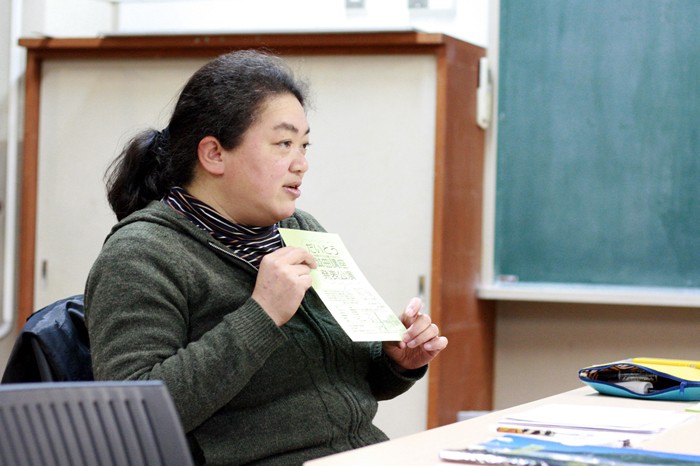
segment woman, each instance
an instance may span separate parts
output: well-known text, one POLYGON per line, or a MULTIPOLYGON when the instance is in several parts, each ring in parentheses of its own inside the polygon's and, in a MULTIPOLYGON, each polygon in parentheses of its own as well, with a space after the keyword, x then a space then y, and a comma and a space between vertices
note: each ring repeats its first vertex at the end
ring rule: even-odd
POLYGON ((380 401, 403 393, 426 372, 426 364, 448 345, 428 316, 420 313, 421 301, 413 298, 400 318, 408 330, 403 342, 352 343, 310 287, 315 260, 306 250, 283 246, 277 227, 324 231, 313 217, 294 208, 308 163, 309 128, 304 109, 305 90, 280 59, 249 50, 222 55, 197 71, 183 88, 166 131, 149 130, 134 138, 111 167, 108 180, 108 200, 118 219, 90 273, 84 294, 95 377, 99 379, 163 379, 174 400, 196 461, 201 464, 297 464, 321 456, 386 440, 386 436, 371 423, 380 401))

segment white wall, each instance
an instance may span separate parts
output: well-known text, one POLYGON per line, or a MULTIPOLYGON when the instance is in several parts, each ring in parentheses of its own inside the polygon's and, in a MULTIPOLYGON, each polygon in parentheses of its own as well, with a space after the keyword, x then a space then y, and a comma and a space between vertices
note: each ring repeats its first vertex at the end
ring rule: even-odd
MULTIPOLYGON (((209 32, 283 31, 304 31, 391 30, 418 29, 430 32, 443 32, 483 46, 487 36, 487 0, 462 0, 453 2, 449 8, 416 12, 410 11, 405 0, 366 0, 366 7, 360 11, 346 12, 344 0, 302 0, 295 3, 283 0, 171 1, 152 1, 111 3, 103 0, 13 0, 12 5, 17 8, 22 7, 21 37, 88 37, 105 34, 209 32)), ((389 434, 395 436, 413 432, 425 425, 427 396, 427 382, 415 387, 406 403, 383 403, 378 420, 389 434)), ((0 368, 6 359, 13 338, 6 338, 0 345, 0 368)), ((429 183, 418 183, 428 192, 418 197, 432 208, 431 195, 432 189, 429 183)), ((10 40, 0 50, 3 59, 9 58, 10 40)), ((430 165, 426 171, 425 166, 412 172, 430 176, 430 165)), ((52 246, 49 241, 37 245, 37 252, 52 246)), ((433 138, 424 138, 430 152, 433 138)), ((418 285, 414 276, 410 281, 411 288, 418 285)), ((429 241, 423 252, 430 255, 429 241)), ((44 201, 39 190, 39 205, 44 201)), ((419 201, 411 201, 409 205, 419 205, 419 201)), ((3 114, 8 115, 8 108, 2 108, 3 114)), ((426 225, 428 237, 431 230, 426 225)), ((21 120, 22 115, 13 115, 21 120)))
MULTIPOLYGON (((91 37, 104 34, 208 32, 244 32, 254 30, 289 30, 304 31, 327 30, 390 30, 416 28, 428 31, 445 32, 483 46, 487 39, 487 17, 488 0, 460 0, 439 2, 449 7, 416 12, 409 10, 407 0, 366 0, 364 9, 346 11, 345 0, 301 0, 295 3, 284 0, 212 0, 130 1, 114 2, 106 0, 12 0, 0 4, 0 103, 0 202, 4 205, 8 195, 17 194, 16 179, 12 179, 6 188, 8 156, 17 163, 18 146, 21 142, 22 71, 24 52, 16 43, 18 37, 91 37), (14 147, 10 150, 7 130, 13 124, 13 135, 14 147), (13 55, 19 58, 11 71, 10 62, 13 55), (10 108, 8 102, 15 98, 14 108, 10 108), (11 25, 13 15, 20 19, 11 25)), ((14 254, 3 256, 4 247, 0 252, 5 266, 3 270, 15 270, 14 254)), ((5 209, 0 211, 0 239, 5 240, 5 209)), ((11 313, 15 303, 8 301, 4 311, 11 313)), ((7 226, 16 232, 12 215, 7 226)), ((0 350, 0 363, 4 360, 4 352, 0 350)))
POLYGON ((127 1, 119 1, 115 32, 126 33, 228 31, 244 32, 257 31, 311 31, 419 29, 428 32, 442 32, 480 46, 486 46, 488 35, 488 14, 489 0, 446 0, 427 2, 438 7, 423 9, 409 9, 407 0, 364 0, 365 9, 345 9, 345 0, 299 0, 292 2, 287 0, 198 0, 164 1, 127 1))
POLYGON ((111 3, 91 0, 11 0, 0 2, 0 202, 0 260, 3 266, 0 272, 0 293, 2 297, 2 316, 0 320, 0 367, 3 367, 15 335, 16 281, 16 251, 18 192, 17 179, 21 157, 20 150, 22 130, 22 112, 24 52, 17 44, 18 37, 57 36, 92 36, 101 31, 112 28, 115 9, 111 3))
POLYGON ((417 29, 429 32, 441 32, 481 46, 486 46, 488 38, 488 16, 489 0, 430 0, 428 9, 409 9, 407 0, 364 0, 365 7, 361 9, 346 9, 344 0, 225 0, 10 0, 17 4, 22 3, 24 11, 22 29, 22 36, 85 37, 110 34, 163 33, 281 31, 321 31, 417 29))
MULTIPOLYGON (((115 7, 103 0, 14 0, 0 3, 0 139, 0 157, 7 153, 8 56, 12 44, 7 26, 10 5, 24 4, 22 35, 88 36, 102 33, 163 32, 204 30, 222 32, 234 32, 248 27, 257 29, 374 28, 392 29, 414 27, 428 31, 443 32, 481 46, 497 46, 496 27, 498 18, 487 10, 498 12, 498 0, 455 0, 453 11, 411 13, 402 0, 366 0, 366 10, 347 14, 342 7, 344 0, 300 0, 296 2, 285 0, 184 0, 168 2, 142 1, 123 1, 115 7), (284 24, 274 18, 285 18, 284 24)), ((700 332, 700 312, 694 309, 550 303, 500 302, 497 309, 495 371, 495 408, 502 408, 580 386, 576 373, 581 366, 632 356, 653 356, 698 359, 700 352, 697 336, 700 332)), ((10 339, 0 340, 0 368, 7 355, 10 339)), ((494 133, 488 132, 488 139, 493 141, 494 133)))
MULTIPOLYGON (((8 125, 10 90, 10 45, 12 41, 11 34, 11 11, 9 2, 0 2, 0 9, 0 259, 4 264, 5 258, 5 239, 6 207, 7 198, 6 191, 6 182, 8 147, 8 125)), ((11 342, 14 332, 10 332, 9 337, 0 341, 0 366, 2 368, 9 352, 11 342)), ((4 267, 0 272, 0 284, 4 283, 4 267)), ((12 325, 4 318, 0 318, 0 325, 12 325)), ((0 285, 0 293, 4 300, 3 286, 0 285)))
POLYGON ((115 10, 111 2, 99 0, 12 0, 13 5, 21 6, 23 10, 22 19, 22 37, 89 37, 98 35, 114 28, 115 10))

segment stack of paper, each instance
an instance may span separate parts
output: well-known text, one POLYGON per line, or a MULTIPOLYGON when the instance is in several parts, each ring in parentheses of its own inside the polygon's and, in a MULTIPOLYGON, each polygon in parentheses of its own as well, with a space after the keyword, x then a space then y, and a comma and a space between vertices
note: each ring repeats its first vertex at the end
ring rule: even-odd
POLYGON ((544 428, 564 428, 582 430, 608 431, 644 434, 653 434, 691 419, 694 414, 654 409, 632 408, 601 406, 590 406, 559 404, 548 404, 529 410, 509 415, 503 421, 514 425, 533 426, 544 428))
POLYGON ((622 447, 639 444, 650 435, 658 433, 666 429, 691 419, 694 415, 689 413, 652 409, 645 409, 599 406, 586 406, 562 404, 548 404, 522 412, 509 415, 499 421, 496 430, 502 433, 545 436, 552 440, 556 440, 569 445, 600 445, 622 447))

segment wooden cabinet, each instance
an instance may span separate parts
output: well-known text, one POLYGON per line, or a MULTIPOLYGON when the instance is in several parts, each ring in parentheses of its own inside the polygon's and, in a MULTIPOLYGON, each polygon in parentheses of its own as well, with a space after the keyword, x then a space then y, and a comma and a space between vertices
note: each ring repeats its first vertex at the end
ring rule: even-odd
MULTIPOLYGON (((308 79, 312 91, 310 165, 299 206, 315 215, 329 231, 339 232, 365 274, 391 306, 399 312, 411 296, 422 293, 430 313, 450 342, 449 347, 431 366, 425 387, 415 390, 409 409, 425 404, 428 412, 421 422, 431 427, 456 421, 457 411, 491 409, 494 305, 476 298, 481 252, 481 219, 484 133, 475 124, 475 98, 479 59, 485 50, 444 35, 413 32, 364 33, 113 37, 90 39, 24 39, 19 42, 27 49, 24 150, 23 154, 19 291, 20 323, 32 310, 53 300, 82 291, 87 272, 114 220, 105 200, 103 174, 128 137, 147 126, 164 127, 177 94, 189 75, 209 58, 235 49, 264 47, 285 57, 301 77, 308 79)), ((406 406, 398 405, 386 417, 404 416, 406 406)))

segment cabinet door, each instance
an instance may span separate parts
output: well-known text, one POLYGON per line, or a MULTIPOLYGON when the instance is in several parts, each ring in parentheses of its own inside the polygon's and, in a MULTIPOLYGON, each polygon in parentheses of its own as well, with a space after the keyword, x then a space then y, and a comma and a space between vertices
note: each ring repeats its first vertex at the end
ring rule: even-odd
MULTIPOLYGON (((310 166, 298 206, 316 216, 328 231, 339 233, 370 282, 397 313, 422 289, 426 309, 429 304, 435 136, 436 64, 433 55, 404 55, 396 56, 314 56, 289 58, 289 62, 310 85, 312 99, 309 114, 312 144, 308 154, 310 166)), ((90 267, 115 219, 107 204, 103 177, 108 165, 131 136, 147 126, 164 127, 177 95, 186 80, 205 60, 54 60, 44 63, 40 124, 35 291, 35 309, 70 294, 81 293, 90 267)), ((377 424, 393 437, 420 431, 426 428, 427 378, 398 399, 381 403, 377 424)))
POLYGON ((105 172, 124 144, 138 131, 150 126, 161 128, 166 124, 175 96, 190 74, 204 62, 195 60, 118 60, 55 60, 44 63, 41 96, 39 159, 37 200, 35 284, 34 307, 38 309, 51 302, 71 294, 82 293, 87 274, 107 234, 116 220, 107 203, 104 181, 105 172))

